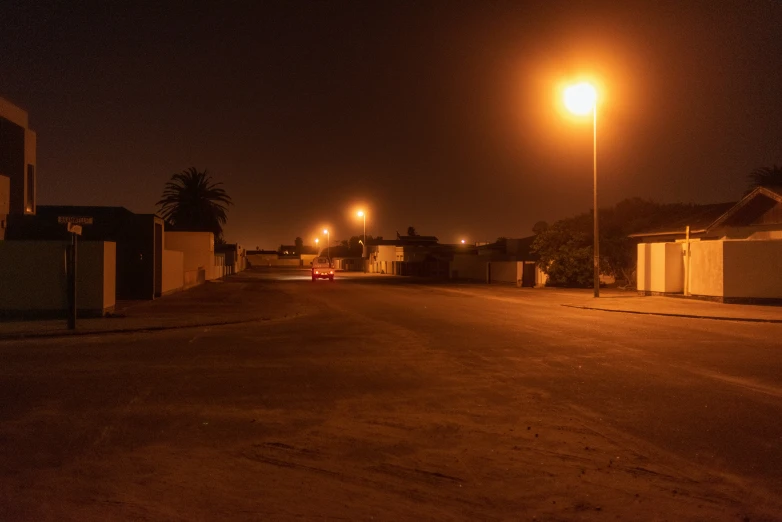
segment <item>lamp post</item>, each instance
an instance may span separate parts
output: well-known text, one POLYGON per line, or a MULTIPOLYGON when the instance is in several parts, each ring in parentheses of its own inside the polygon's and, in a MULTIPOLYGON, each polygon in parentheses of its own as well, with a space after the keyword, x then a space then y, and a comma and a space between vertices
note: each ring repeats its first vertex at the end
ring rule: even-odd
POLYGON ((324 229, 323 233, 327 235, 327 241, 328 239, 327 246, 327 256, 329 260, 329 264, 330 262, 330 233, 328 229, 324 229))
POLYGON ((316 255, 319 256, 320 252, 319 254, 318 248, 319 238, 315 238, 314 241, 316 245, 316 255))
POLYGON ((596 101, 597 97, 595 89, 591 84, 584 82, 568 87, 565 91, 565 104, 569 111, 577 115, 585 115, 592 111, 593 117, 593 207, 594 244, 593 248, 594 252, 593 266, 594 270, 594 297, 599 297, 599 237, 598 214, 597 187, 597 152, 596 148, 597 142, 596 135, 597 129, 596 122, 597 118, 596 101))
POLYGON ((366 216, 365 211, 361 210, 357 212, 357 216, 363 218, 363 238, 362 259, 362 263, 364 266, 364 272, 366 272, 366 265, 364 262, 364 254, 365 250, 368 254, 368 248, 366 242, 366 216))

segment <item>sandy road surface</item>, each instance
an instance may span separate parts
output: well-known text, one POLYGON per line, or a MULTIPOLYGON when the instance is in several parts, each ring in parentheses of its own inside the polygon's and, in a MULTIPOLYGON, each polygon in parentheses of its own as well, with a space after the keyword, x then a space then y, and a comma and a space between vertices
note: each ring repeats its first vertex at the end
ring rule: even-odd
POLYGON ((254 304, 264 292, 296 312, 283 318, 239 325, 157 332, 0 342, 0 519, 5 520, 341 520, 460 519, 485 520, 782 520, 782 325, 727 322, 617 314, 561 307, 554 293, 464 285, 419 285, 390 278, 311 282, 295 273, 250 272, 226 282, 254 304))

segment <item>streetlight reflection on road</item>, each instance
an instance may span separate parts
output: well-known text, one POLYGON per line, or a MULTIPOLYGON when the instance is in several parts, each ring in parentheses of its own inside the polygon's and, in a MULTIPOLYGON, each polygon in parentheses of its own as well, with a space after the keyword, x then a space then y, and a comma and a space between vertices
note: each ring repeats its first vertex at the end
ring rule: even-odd
POLYGON ((589 83, 583 82, 567 87, 564 92, 564 101, 565 105, 570 112, 576 115, 583 116, 592 112, 593 116, 593 206, 594 245, 593 247, 594 253, 593 263, 594 277, 594 297, 599 297, 599 239, 598 216, 597 187, 597 175, 596 126, 597 112, 596 108, 597 94, 595 88, 589 83))

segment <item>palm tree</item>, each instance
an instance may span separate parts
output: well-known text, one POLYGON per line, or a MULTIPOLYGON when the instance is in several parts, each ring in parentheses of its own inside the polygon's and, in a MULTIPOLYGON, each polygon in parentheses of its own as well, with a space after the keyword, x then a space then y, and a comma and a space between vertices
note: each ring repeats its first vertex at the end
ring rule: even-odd
POLYGON ((222 236, 222 226, 226 221, 227 206, 232 204, 231 198, 226 194, 225 190, 219 187, 223 183, 214 183, 206 170, 199 172, 194 166, 175 175, 166 184, 161 200, 155 204, 160 207, 161 216, 166 220, 177 230, 190 231, 210 231, 214 233, 215 239, 219 241, 222 236))
POLYGON ((771 167, 758 168, 752 171, 748 176, 750 185, 749 190, 750 191, 758 187, 770 187, 774 186, 778 187, 782 187, 782 167, 781 167, 775 165, 771 167))

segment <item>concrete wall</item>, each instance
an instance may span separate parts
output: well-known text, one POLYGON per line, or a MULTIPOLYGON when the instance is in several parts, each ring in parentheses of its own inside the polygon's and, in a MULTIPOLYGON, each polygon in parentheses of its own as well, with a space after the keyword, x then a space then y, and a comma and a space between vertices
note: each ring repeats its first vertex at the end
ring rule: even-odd
MULTIPOLYGON (((2 241, 0 248, 0 314, 7 315, 44 316, 63 316, 67 309, 65 255, 67 243, 58 241, 2 241)), ((109 242, 91 242, 80 242, 78 249, 77 288, 77 307, 79 315, 102 315, 113 310, 115 305, 116 257, 116 244, 109 242)))
POLYGON ((180 290, 184 287, 184 255, 182 251, 167 250, 163 250, 162 257, 162 295, 180 290))
POLYGON ((393 263, 397 261, 397 247, 394 245, 374 245, 376 246, 371 246, 370 255, 369 271, 373 273, 393 273, 393 263))
POLYGON ((637 248, 638 257, 637 266, 637 289, 641 291, 667 293, 681 293, 684 289, 684 266, 683 247, 681 243, 640 243, 637 248))
POLYGON ((724 277, 723 290, 723 297, 756 298, 763 298, 782 299, 782 241, 776 240, 767 241, 727 241, 721 242, 723 247, 723 273, 724 277))
POLYGON ((184 278, 183 290, 200 284, 203 284, 206 280, 205 270, 202 268, 192 270, 187 270, 183 272, 183 280, 184 278))
POLYGON ((36 151, 37 143, 37 136, 35 132, 25 128, 25 178, 24 182, 25 214, 35 214, 37 201, 36 187, 37 181, 37 155, 36 151), (32 166, 34 172, 32 184, 28 184, 27 173, 28 166, 32 166), (32 205, 28 206, 27 202, 32 200, 32 205))
POLYGON ((77 280, 77 309, 88 312, 92 315, 103 315, 104 311, 114 308, 116 291, 116 243, 109 242, 86 241, 78 243, 77 280))
POLYGON ((397 260, 397 247, 394 245, 377 245, 377 255, 375 261, 380 262, 392 262, 397 260))
POLYGON ((10 178, 4 175, 0 175, 0 217, 5 218, 4 216, 8 215, 10 212, 10 178))
MULTIPOLYGON (((691 256, 689 276, 690 292, 693 296, 758 299, 782 299, 782 240, 711 240, 690 242, 691 256)), ((684 269, 683 243, 643 243, 638 245, 638 290, 665 293, 679 293, 683 291, 684 269)))
POLYGON ((490 269, 492 283, 512 283, 521 286, 523 270, 523 262, 511 261, 504 261, 496 262, 491 262, 490 269))
POLYGON ((212 232, 180 232, 166 231, 164 249, 180 251, 183 253, 183 268, 185 272, 191 272, 200 269, 204 270, 205 278, 209 280, 214 278, 215 271, 214 266, 214 240, 212 232))
POLYGON ((488 260, 485 256, 481 256, 472 254, 455 254, 450 264, 449 272, 452 279, 460 279, 481 281, 486 282, 487 270, 486 268, 488 260))
POLYGON ((698 296, 716 296, 720 297, 724 295, 723 241, 699 241, 690 243, 691 252, 690 269, 690 294, 698 296))
POLYGON ((364 267, 363 259, 358 257, 348 257, 346 258, 332 258, 333 268, 337 270, 350 271, 363 271, 364 267))
POLYGON ((7 226, 8 215, 10 211, 10 178, 6 176, 0 175, 0 240, 4 240, 7 226))

